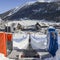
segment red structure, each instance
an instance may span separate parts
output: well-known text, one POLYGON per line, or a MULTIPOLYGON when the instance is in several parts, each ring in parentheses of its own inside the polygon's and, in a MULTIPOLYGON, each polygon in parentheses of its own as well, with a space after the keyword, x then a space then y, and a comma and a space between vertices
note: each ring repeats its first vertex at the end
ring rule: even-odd
POLYGON ((0 32, 0 53, 4 54, 5 58, 7 55, 7 43, 6 45, 7 41, 12 41, 12 34, 10 33, 0 32))
POLYGON ((8 41, 12 41, 12 34, 10 33, 5 34, 7 35, 7 39, 8 41))
POLYGON ((4 54, 4 56, 8 56, 7 55, 6 43, 7 39, 6 41, 6 33, 4 32, 0 32, 0 53, 4 54))

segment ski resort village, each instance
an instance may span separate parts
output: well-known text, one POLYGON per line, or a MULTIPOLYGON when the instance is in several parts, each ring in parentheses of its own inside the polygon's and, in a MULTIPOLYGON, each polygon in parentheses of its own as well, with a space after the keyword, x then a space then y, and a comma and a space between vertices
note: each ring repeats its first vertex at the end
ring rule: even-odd
POLYGON ((57 0, 58 1, 54 0, 56 1, 50 0, 37 0, 39 1, 28 2, 22 5, 7 11, 1 14, 0 15, 0 60, 60 60, 60 2, 57 0))

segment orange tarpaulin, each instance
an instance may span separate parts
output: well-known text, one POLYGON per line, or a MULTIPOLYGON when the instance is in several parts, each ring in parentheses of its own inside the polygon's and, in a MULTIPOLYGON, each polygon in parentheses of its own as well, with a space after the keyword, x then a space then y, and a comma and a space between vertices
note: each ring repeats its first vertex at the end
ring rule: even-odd
POLYGON ((7 35, 7 39, 8 41, 12 41, 12 34, 10 33, 5 34, 7 35))
POLYGON ((6 56, 7 56, 7 52, 6 45, 6 33, 4 32, 0 32, 0 53, 2 53, 6 56))

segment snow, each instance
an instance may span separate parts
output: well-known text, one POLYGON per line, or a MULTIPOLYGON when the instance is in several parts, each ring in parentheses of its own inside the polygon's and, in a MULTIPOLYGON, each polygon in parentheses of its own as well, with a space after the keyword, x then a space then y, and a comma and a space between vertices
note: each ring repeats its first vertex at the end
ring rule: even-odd
MULTIPOLYGON (((17 12, 23 7, 25 8, 26 6, 34 4, 36 1, 31 1, 29 2, 28 2, 20 6, 15 7, 17 8, 12 9, 10 13, 6 16, 4 18, 8 16, 10 16, 17 12)), ((39 2, 55 2, 60 0, 36 0, 39 2)), ((40 12, 41 10, 40 8, 39 10, 35 10, 35 12, 40 12)), ((45 12, 47 12, 46 10, 45 12)))
POLYGON ((45 2, 45 0, 36 0, 39 2, 45 2))
POLYGON ((55 2, 60 1, 60 0, 36 0, 39 2, 55 2))
POLYGON ((0 53, 0 60, 12 60, 14 59, 10 59, 4 56, 4 54, 0 53))
POLYGON ((31 5, 35 3, 37 1, 29 1, 31 2, 27 2, 26 5, 31 5))
POLYGON ((38 13, 42 11, 44 9, 39 8, 41 9, 39 9, 31 10, 35 13, 38 13))
POLYGON ((15 21, 9 21, 4 25, 9 26, 11 26, 14 22, 16 25, 15 26, 19 23, 23 26, 25 27, 26 25, 26 27, 29 26, 35 25, 37 22, 41 25, 43 26, 44 23, 46 27, 47 26, 51 26, 55 24, 56 26, 56 24, 59 25, 60 23, 60 22, 58 23, 54 22, 50 22, 43 20, 45 19, 41 20, 31 20, 27 19, 29 20, 25 20, 15 21), (30 25, 30 23, 31 23, 31 24, 30 25))
POLYGON ((49 28, 55 28, 53 26, 49 26, 49 28))
POLYGON ((20 21, 10 21, 5 24, 6 25, 11 26, 12 23, 18 24, 19 23, 23 26, 27 26, 34 25, 38 22, 41 23, 41 21, 37 20, 22 20, 20 21), (30 25, 30 23, 31 23, 31 24, 30 25))
POLYGON ((14 13, 18 12, 23 6, 25 8, 26 6, 31 5, 37 1, 31 1, 31 2, 28 2, 20 6, 18 6, 16 8, 12 9, 12 11, 7 16, 13 15, 14 13), (25 7, 24 6, 25 6, 25 7))
POLYGON ((14 13, 18 12, 21 8, 25 6, 25 4, 24 4, 20 6, 18 6, 15 8, 11 10, 11 11, 7 16, 13 15, 14 13))
POLYGON ((18 8, 14 8, 7 16, 13 15, 15 13, 19 10, 18 8))

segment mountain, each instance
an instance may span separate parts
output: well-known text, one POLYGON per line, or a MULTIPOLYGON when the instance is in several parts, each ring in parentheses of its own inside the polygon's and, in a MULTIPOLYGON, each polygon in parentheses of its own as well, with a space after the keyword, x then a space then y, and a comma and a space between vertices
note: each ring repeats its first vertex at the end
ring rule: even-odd
POLYGON ((44 19, 49 21, 53 20, 54 21, 58 21, 56 22, 60 21, 60 2, 50 2, 52 3, 44 2, 32 2, 30 3, 25 4, 22 6, 20 6, 10 10, 2 14, 0 14, 0 17, 4 20, 16 20, 25 19, 29 19, 34 20, 32 19, 36 20, 40 20, 44 19))

